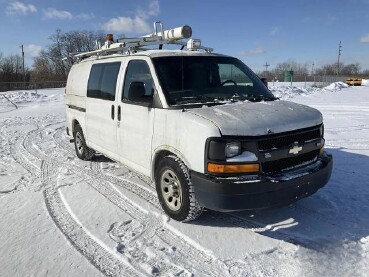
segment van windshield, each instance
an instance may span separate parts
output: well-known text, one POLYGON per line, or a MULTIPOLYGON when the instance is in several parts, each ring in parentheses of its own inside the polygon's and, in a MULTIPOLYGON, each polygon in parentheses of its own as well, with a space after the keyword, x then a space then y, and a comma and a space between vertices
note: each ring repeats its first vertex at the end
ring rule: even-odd
POLYGON ((199 103, 224 103, 230 101, 263 101, 272 101, 276 99, 255 73, 239 60, 231 57, 211 56, 174 56, 170 57, 162 57, 152 58, 160 83, 169 105, 181 105, 199 103))

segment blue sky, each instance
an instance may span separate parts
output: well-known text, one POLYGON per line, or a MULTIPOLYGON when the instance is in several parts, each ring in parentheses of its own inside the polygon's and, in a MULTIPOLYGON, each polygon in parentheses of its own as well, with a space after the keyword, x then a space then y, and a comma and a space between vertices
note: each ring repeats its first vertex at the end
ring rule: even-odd
POLYGON ((151 32, 153 21, 161 20, 167 29, 187 24, 193 28, 193 37, 202 39, 202 44, 214 48, 216 52, 236 56, 245 62, 256 71, 262 70, 266 61, 270 64, 269 70, 282 61, 293 60, 300 63, 314 63, 317 67, 337 60, 338 44, 342 40, 342 53, 341 60, 345 63, 360 63, 363 69, 369 69, 369 0, 307 0, 265 1, 230 0, 226 1, 206 0, 199 1, 191 0, 180 1, 168 0, 126 0, 116 1, 108 0, 102 1, 74 0, 56 1, 26 0, 14 1, 0 0, 1 11, 0 20, 0 51, 5 55, 20 53, 19 45, 24 44, 27 64, 32 65, 32 57, 49 42, 48 37, 59 28, 64 32, 72 30, 102 30, 107 33, 113 32, 116 36, 123 34, 127 36, 142 35, 151 32))

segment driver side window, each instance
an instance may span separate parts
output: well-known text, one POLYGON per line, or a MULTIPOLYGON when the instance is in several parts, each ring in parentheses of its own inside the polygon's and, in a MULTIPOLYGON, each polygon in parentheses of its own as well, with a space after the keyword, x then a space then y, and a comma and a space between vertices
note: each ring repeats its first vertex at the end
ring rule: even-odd
POLYGON ((133 60, 129 62, 127 69, 125 77, 122 97, 122 101, 125 102, 150 103, 153 97, 154 87, 153 81, 149 67, 146 61, 140 60, 133 60))
POLYGON ((253 86, 253 84, 252 80, 248 78, 246 74, 239 69, 239 68, 232 64, 219 64, 219 71, 221 82, 222 84, 226 85, 227 83, 231 84, 231 85, 235 83, 239 86, 253 86))

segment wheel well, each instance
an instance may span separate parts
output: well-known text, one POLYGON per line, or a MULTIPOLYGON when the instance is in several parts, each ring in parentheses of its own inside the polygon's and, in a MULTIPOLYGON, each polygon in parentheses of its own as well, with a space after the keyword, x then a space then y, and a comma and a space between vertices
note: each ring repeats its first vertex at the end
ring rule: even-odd
POLYGON ((165 150, 163 150, 156 154, 156 155, 154 159, 152 175, 153 180, 155 177, 155 175, 159 161, 164 157, 169 155, 173 155, 173 153, 169 151, 165 150))
POLYGON ((73 134, 76 126, 81 124, 79 124, 79 123, 75 118, 72 123, 72 134, 75 135, 73 134))
POLYGON ((189 168, 190 168, 189 164, 188 163, 182 155, 179 154, 181 153, 176 153, 176 151, 164 150, 160 150, 160 151, 156 153, 154 158, 153 160, 151 176, 152 180, 155 180, 155 174, 160 160, 164 157, 169 155, 173 155, 177 157, 189 168))

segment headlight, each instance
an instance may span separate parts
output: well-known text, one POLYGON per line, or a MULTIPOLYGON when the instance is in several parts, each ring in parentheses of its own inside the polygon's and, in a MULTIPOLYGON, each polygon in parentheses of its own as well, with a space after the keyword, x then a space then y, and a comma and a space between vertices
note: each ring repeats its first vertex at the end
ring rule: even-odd
POLYGON ((225 149, 225 154, 226 158, 230 158, 238 155, 241 154, 241 143, 239 142, 230 142, 226 144, 225 149))
POLYGON ((241 153, 241 154, 231 158, 227 158, 226 161, 229 162, 253 162, 258 161, 258 160, 257 156, 253 153, 249 151, 245 151, 241 153))
POLYGON ((324 136, 324 124, 322 124, 320 128, 320 133, 322 139, 324 136))
POLYGON ((257 145, 255 141, 245 141, 229 140, 226 138, 209 138, 207 142, 205 156, 206 163, 205 164, 205 172, 217 174, 254 174, 260 172, 260 164, 256 154, 258 150, 257 145))

